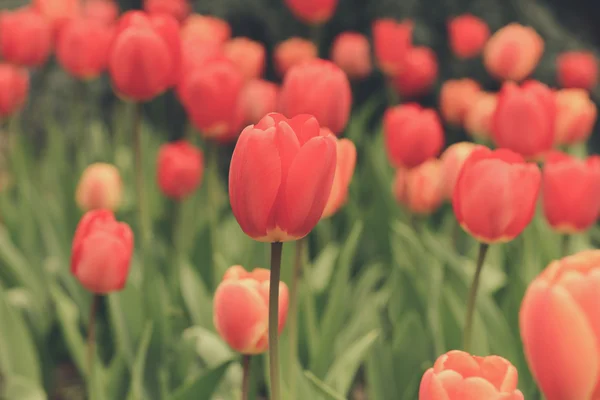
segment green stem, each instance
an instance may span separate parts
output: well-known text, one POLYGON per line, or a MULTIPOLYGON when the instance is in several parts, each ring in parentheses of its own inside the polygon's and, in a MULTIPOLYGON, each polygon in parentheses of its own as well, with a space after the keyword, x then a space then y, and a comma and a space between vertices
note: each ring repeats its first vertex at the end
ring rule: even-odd
POLYGON ((320 49, 322 36, 323 26, 322 24, 316 24, 310 26, 310 32, 311 40, 315 46, 317 50, 317 56, 321 55, 320 54, 320 49))
POLYGON ((303 256, 305 239, 296 240, 294 266, 290 290, 288 319, 289 345, 289 360, 288 364, 289 374, 289 393, 292 400, 295 399, 295 391, 296 377, 295 362, 297 358, 298 334, 298 292, 299 282, 301 278, 303 266, 303 256))
POLYGON ((393 83, 392 79, 387 79, 386 84, 386 93, 388 101, 388 106, 392 107, 397 105, 400 104, 401 99, 393 84, 393 83))
POLYGON ((561 256, 564 257, 568 256, 570 253, 571 235, 567 234, 563 234, 561 237, 561 256))
POLYGON ((98 294, 94 294, 90 308, 87 336, 87 364, 88 384, 88 397, 92 400, 94 397, 94 369, 95 347, 95 325, 97 310, 102 296, 98 294))
POLYGON ((470 348, 474 313, 476 304, 476 298, 482 270, 489 245, 486 243, 480 243, 480 244, 475 273, 470 289, 467 305, 467 311, 463 335, 463 350, 468 352, 470 348))
POLYGON ((280 273, 282 250, 282 242, 271 243, 271 266, 269 296, 269 318, 268 327, 270 380, 271 388, 271 396, 270 400, 281 400, 280 389, 280 378, 279 363, 278 344, 279 334, 278 330, 279 322, 279 291, 280 273))
POLYGON ((218 248, 218 242, 217 238, 218 232, 219 215, 220 211, 218 195, 219 174, 218 167, 218 147, 215 143, 209 142, 207 148, 208 165, 207 188, 208 192, 209 212, 209 225, 211 240, 211 252, 212 268, 207 270, 207 284, 211 287, 215 284, 214 277, 219 275, 215 273, 216 265, 216 251, 218 248))
POLYGON ((150 236, 150 232, 147 211, 147 207, 145 195, 144 178, 143 153, 142 134, 142 105, 139 103, 135 105, 135 110, 133 120, 134 142, 135 170, 136 189, 138 213, 138 221, 142 242, 142 252, 149 240, 150 236))
POLYGON ((242 355, 242 368, 243 374, 241 391, 242 393, 241 400, 248 400, 249 396, 249 390, 251 366, 251 356, 246 354, 242 355))

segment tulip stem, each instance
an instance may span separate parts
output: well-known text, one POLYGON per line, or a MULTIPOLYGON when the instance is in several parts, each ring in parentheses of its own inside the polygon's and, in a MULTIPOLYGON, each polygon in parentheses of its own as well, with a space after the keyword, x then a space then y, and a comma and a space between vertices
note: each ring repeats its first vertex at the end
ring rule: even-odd
POLYGON ((268 328, 270 381, 271 389, 271 395, 270 400, 281 400, 280 391, 279 356, 278 352, 279 320, 279 289, 282 248, 283 244, 280 242, 275 242, 271 244, 271 265, 269 295, 269 317, 268 328))
POLYGON ((144 177, 142 139, 142 104, 135 104, 133 122, 135 169, 136 189, 138 213, 138 229, 140 230, 142 241, 142 248, 145 248, 146 243, 148 243, 149 235, 150 232, 148 226, 146 203, 144 187, 144 177))
POLYGON ((467 306, 467 311, 463 335, 463 349, 468 352, 471 344, 471 340, 473 320, 476 302, 476 298, 480 280, 480 278, 485 259, 489 246, 487 243, 480 243, 475 273, 470 289, 467 306))
POLYGON ((241 391, 241 400, 248 400, 249 396, 249 390, 251 363, 251 355, 243 354, 242 357, 242 371, 243 373, 241 391))
POLYGON ((95 353, 95 325, 97 310, 99 306, 101 295, 97 294, 94 294, 90 308, 90 312, 88 325, 87 338, 87 362, 88 384, 88 391, 89 397, 91 400, 94 396, 93 395, 94 388, 93 381, 94 374, 93 372, 95 353))
POLYGON ((320 52, 322 33, 323 28, 322 24, 315 24, 310 26, 310 32, 312 41, 317 51, 317 56, 319 56, 320 52))
POLYGON ((302 273, 303 265, 303 256, 305 239, 296 240, 294 265, 290 291, 289 310, 288 316, 289 320, 289 361, 288 365, 289 371, 289 393, 292 400, 295 398, 295 386, 296 380, 295 361, 297 357, 298 335, 297 327, 298 323, 298 288, 302 273))
POLYGON ((571 235, 567 234, 563 234, 561 238, 561 256, 564 257, 568 256, 570 253, 571 235))
POLYGON ((218 248, 217 239, 220 209, 219 200, 219 174, 218 145, 215 143, 209 142, 207 148, 208 165, 207 178, 207 183, 209 210, 208 214, 211 243, 211 251, 212 269, 208 269, 206 278, 208 287, 211 287, 215 284, 216 268, 215 253, 218 248))

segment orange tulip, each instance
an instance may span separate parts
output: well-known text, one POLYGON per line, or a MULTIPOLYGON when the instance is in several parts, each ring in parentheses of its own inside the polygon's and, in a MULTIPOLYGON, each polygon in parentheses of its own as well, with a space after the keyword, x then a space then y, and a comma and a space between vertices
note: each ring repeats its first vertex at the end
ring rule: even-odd
POLYGON ((294 37, 280 43, 275 47, 274 54, 274 62, 276 70, 280 76, 285 76, 288 70, 295 66, 318 57, 318 51, 315 45, 310 41, 302 38, 294 37))
POLYGON ((459 126, 463 123, 468 110, 479 95, 481 88, 477 82, 469 78, 448 80, 443 83, 440 93, 440 108, 442 116, 448 123, 459 126))
POLYGON ((190 5, 187 0, 144 0, 143 4, 144 10, 148 13, 152 15, 157 14, 167 14, 173 17, 179 21, 183 21, 187 18, 190 13, 191 9, 190 5))
POLYGON ((285 0, 286 4, 295 16, 302 21, 311 24, 322 24, 328 21, 333 15, 337 6, 338 0, 285 0))
MULTIPOLYGON (((249 273, 240 265, 229 267, 214 295, 213 308, 213 318, 216 329, 222 338, 228 343, 231 348, 240 353, 253 355, 265 352, 268 348, 268 303, 270 270, 258 268, 249 273)), ((278 324, 279 334, 283 330, 287 317, 289 296, 287 285, 283 282, 279 282, 279 314, 278 324)))
POLYGON ((590 98, 588 93, 582 89, 563 89, 557 91, 555 96, 557 109, 557 113, 555 125, 555 143, 561 145, 577 143, 586 141, 590 136, 593 130, 597 117, 597 108, 594 102, 590 98))
POLYGON ((393 83, 400 96, 413 97, 424 95, 430 91, 437 78, 438 72, 438 64, 435 52, 429 48, 420 46, 410 48, 407 52, 402 62, 393 83))
POLYGON ((191 14, 185 21, 181 29, 181 37, 184 41, 192 38, 203 41, 210 41, 222 44, 231 38, 231 26, 225 21, 215 17, 196 14, 191 14))
POLYGON ((442 181, 444 197, 451 200, 452 198, 457 179, 466 160, 477 146, 473 143, 469 142, 459 142, 448 147, 441 156, 442 170, 442 181))
POLYGON ((397 22, 392 19, 379 19, 374 22, 372 28, 374 47, 374 51, 379 67, 383 73, 390 77, 394 76, 399 72, 402 63, 412 45, 412 35, 414 24, 411 20, 405 20, 401 22, 397 22))
POLYGON ((83 6, 83 17, 99 22, 105 25, 111 25, 116 22, 119 14, 119 8, 114 0, 86 0, 83 6))
POLYGON ((443 185, 442 166, 440 160, 432 158, 412 169, 399 168, 396 172, 393 187, 393 193, 396 200, 399 204, 403 205, 413 213, 418 214, 427 215, 433 213, 441 206, 443 198, 443 185))
MULTIPOLYGON (((343 138, 344 139, 336 139, 337 143, 337 164, 334 179, 329 197, 323 213, 322 218, 328 218, 337 212, 347 201, 349 187, 355 169, 357 152, 354 144, 351 140, 343 138)), ((322 129, 321 135, 334 135, 328 129, 322 129)))
POLYGON ((321 218, 330 194, 336 169, 336 140, 330 136, 320 136, 320 128, 316 119, 308 115, 299 115, 289 120, 280 114, 269 114, 257 124, 248 127, 241 133, 232 156, 229 175, 229 192, 232 211, 243 231, 255 240, 266 242, 282 242, 300 239, 308 234, 321 218))
POLYGON ((337 65, 352 79, 361 79, 371 74, 372 68, 370 49, 370 45, 368 39, 362 34, 355 32, 344 32, 337 36, 332 45, 331 54, 331 60, 337 65))
POLYGON ((15 11, 6 11, 0 12, 0 53, 5 62, 22 66, 33 67, 38 67, 45 63, 50 53, 52 45, 52 32, 51 27, 47 21, 39 14, 28 8, 22 8, 15 11))
POLYGON ((576 51, 572 52, 567 52, 560 54, 557 58, 557 79, 560 86, 566 88, 579 88, 589 90, 593 89, 596 85, 598 80, 598 61, 593 53, 589 52, 583 52, 576 51))
POLYGON ((480 54, 490 35, 489 27, 485 21, 479 18, 469 14, 465 14, 454 18, 448 23, 449 42, 451 49, 457 57, 466 59, 475 57, 480 54))
POLYGON ((203 153, 198 149, 184 140, 180 140, 162 145, 159 151, 157 161, 157 179, 158 185, 164 195, 177 200, 181 200, 193 193, 198 187, 202 180, 204 168, 203 163, 203 153))
POLYGON ((497 106, 497 94, 485 92, 480 92, 473 102, 467 110, 464 125, 466 130, 472 137, 487 138, 491 137, 492 120, 497 106))
POLYGON ((600 250, 588 250, 553 262, 532 282, 527 290, 521 306, 520 315, 520 329, 526 357, 533 375, 547 400, 594 400, 600 398, 600 326, 598 322, 598 294, 600 290, 600 250))
POLYGON ((76 202, 81 210, 86 211, 100 209, 105 209, 114 211, 117 210, 121 203, 123 190, 123 185, 120 174, 117 168, 113 165, 105 163, 96 163, 88 166, 84 171, 79 181, 76 191, 76 202))
POLYGON ((265 56, 266 52, 262 43, 243 37, 239 37, 231 40, 225 44, 224 50, 225 56, 233 62, 244 76, 246 80, 257 79, 263 75, 265 67, 265 56))
POLYGON ((250 124, 256 124, 266 115, 276 111, 279 92, 279 87, 274 83, 263 80, 252 80, 245 85, 240 98, 242 105, 244 117, 244 122, 250 124))
POLYGON ((22 108, 26 101, 29 90, 29 75, 27 71, 19 67, 8 64, 0 63, 0 118, 9 116, 18 111, 22 108))

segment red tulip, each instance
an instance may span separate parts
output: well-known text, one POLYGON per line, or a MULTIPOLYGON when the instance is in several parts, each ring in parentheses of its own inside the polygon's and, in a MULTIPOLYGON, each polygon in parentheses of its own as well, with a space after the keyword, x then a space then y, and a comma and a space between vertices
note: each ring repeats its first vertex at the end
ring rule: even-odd
POLYGON ((243 37, 239 37, 233 39, 226 43, 224 48, 225 56, 233 62, 242 73, 246 80, 257 79, 261 77, 264 73, 266 52, 262 43, 243 37))
POLYGON ((53 31, 56 36, 59 33, 65 23, 80 16, 82 11, 82 4, 80 0, 33 0, 32 8, 43 16, 52 26, 53 31))
POLYGON ((157 177, 158 185, 165 196, 178 200, 181 200, 193 193, 201 183, 203 175, 203 155, 201 151, 184 140, 174 142, 162 145, 158 153, 157 168, 157 177))
POLYGON ((428 93, 431 89, 437 77, 438 71, 438 65, 435 53, 430 48, 424 47, 413 47, 407 52, 393 83, 399 94, 406 97, 413 97, 422 95, 428 93))
POLYGON ((133 233, 127 224, 116 221, 112 212, 107 210, 94 210, 86 213, 78 224, 73 241, 71 260, 71 272, 87 290, 99 294, 105 294, 120 290, 125 286, 133 250, 133 233))
POLYGON ((143 4, 144 10, 148 13, 152 15, 159 14, 166 14, 171 16, 175 18, 176 20, 181 21, 185 20, 190 13, 191 7, 187 0, 144 0, 143 4))
POLYGON ((180 28, 178 22, 172 17, 166 14, 158 14, 156 15, 151 15, 150 20, 154 28, 164 40, 167 44, 171 55, 171 59, 173 64, 169 79, 169 87, 173 87, 177 85, 181 77, 182 59, 182 45, 180 35, 180 28))
POLYGON ((347 77, 342 70, 330 61, 316 59, 294 67, 288 71, 283 82, 280 95, 280 112, 287 116, 293 117, 300 114, 309 114, 315 116, 321 126, 329 128, 332 132, 339 134, 345 127, 349 119, 352 97, 350 85, 347 77))
POLYGON ((285 0, 286 4, 295 16, 302 21, 311 24, 321 24, 327 22, 333 15, 337 6, 338 0, 285 0))
POLYGON ((510 241, 518 236, 532 220, 540 186, 541 174, 536 164, 528 163, 518 154, 506 149, 501 149, 493 151, 483 146, 479 146, 471 154, 464 164, 456 182, 452 201, 455 215, 458 221, 465 230, 479 241, 487 244, 510 241))
POLYGON ((524 400, 523 394, 517 389, 518 375, 516 368, 507 360, 498 356, 491 356, 483 357, 473 356, 461 351, 453 350, 439 357, 432 368, 426 371, 421 381, 419 393, 419 400, 524 400))
POLYGON ((474 143, 468 142, 459 142, 448 147, 443 153, 441 157, 443 189, 444 197, 451 200, 452 198, 458 177, 466 160, 477 147, 474 143))
POLYGON ((240 98, 242 105, 244 117, 244 122, 250 124, 256 124, 266 115, 276 111, 277 107, 279 88, 275 83, 263 80, 252 80, 245 85, 240 98))
POLYGON ((443 199, 443 184, 442 167, 441 163, 438 159, 432 158, 411 169, 401 168, 397 169, 393 185, 393 193, 395 198, 398 203, 404 206, 413 213, 417 214, 426 215, 433 213, 441 206, 443 199))
POLYGON ((280 242, 300 239, 308 234, 321 218, 330 194, 336 169, 336 140, 330 136, 320 136, 320 128, 316 118, 306 115, 299 115, 289 120, 280 114, 269 114, 257 124, 247 127, 240 136, 233 153, 229 175, 229 192, 232 211, 243 231, 253 239, 264 242, 280 242))
POLYGON ((274 54, 274 62, 276 70, 280 76, 285 76, 288 70, 295 66, 318 57, 318 52, 316 46, 311 41, 301 38, 293 37, 280 43, 275 47, 274 54))
MULTIPOLYGON (((213 314, 214 324, 221 337, 236 351, 243 354, 259 354, 265 352, 268 348, 268 304, 270 271, 265 269, 257 268, 248 273, 243 267, 237 265, 229 268, 225 274, 222 281, 215 292, 213 304, 213 314)), ((279 334, 283 330, 287 317, 289 296, 287 285, 283 282, 279 282, 279 314, 278 326, 279 334)))
POLYGON ((453 52, 457 57, 466 59, 475 57, 481 53, 490 35, 489 27, 485 21, 479 18, 469 14, 465 14, 454 18, 448 23, 449 43, 453 52))
POLYGON ((596 85, 598 80, 598 62, 594 54, 590 52, 567 52, 560 54, 557 58, 557 79, 560 86, 566 88, 579 88, 589 90, 593 89, 596 85))
POLYGON ((492 121, 492 135, 497 146, 510 149, 528 158, 536 157, 551 149, 554 143, 555 132, 556 104, 554 93, 542 83, 534 81, 528 81, 520 87, 511 82, 506 82, 499 93, 497 106, 492 121))
POLYGON ((6 62, 22 66, 33 67, 38 67, 45 63, 50 53, 52 45, 52 32, 51 27, 43 17, 29 8, 22 8, 15 11, 5 11, 0 13, 0 53, 6 62))
POLYGON ((497 94, 485 92, 480 92, 468 109, 466 115, 464 122, 464 126, 467 132, 473 137, 487 138, 491 137, 492 124, 493 116, 496 110, 497 104, 497 94))
POLYGON ((448 80, 443 83, 440 94, 440 108, 443 118, 450 124, 459 126, 464 122, 467 112, 481 92, 481 88, 477 82, 469 78, 462 78, 464 79, 448 80))
POLYGON ((388 76, 392 77, 396 75, 400 69, 406 55, 412 46, 412 34, 414 23, 409 20, 398 22, 392 19, 379 19, 374 22, 372 29, 375 55, 380 69, 388 76))
POLYGON ((76 191, 76 202, 80 209, 85 211, 101 209, 116 211, 120 205, 122 199, 123 185, 120 174, 117 168, 113 165, 105 163, 96 163, 88 166, 84 171, 79 181, 76 191))
POLYGON ((227 22, 219 18, 197 14, 191 14, 185 21, 182 27, 181 32, 182 41, 193 38, 199 40, 206 41, 210 41, 222 44, 226 42, 231 36, 231 28, 227 22))
POLYGON ((115 1, 111 0, 86 0, 83 6, 83 16, 88 19, 97 21, 106 25, 111 25, 116 22, 119 14, 119 8, 115 1))
POLYGON ((444 135, 442 125, 434 109, 426 109, 415 103, 409 103, 390 108, 385 112, 383 124, 386 150, 391 164, 396 168, 413 168, 429 159, 437 156, 442 149, 444 142, 444 135))
POLYGON ((206 63, 212 60, 225 58, 223 44, 212 41, 205 41, 201 39, 193 38, 187 38, 181 42, 182 50, 181 69, 180 71, 179 84, 195 70, 199 69, 206 63))
POLYGON ((364 35, 356 32, 344 32, 337 36, 333 43, 331 51, 331 60, 337 65, 352 79, 361 79, 367 77, 372 72, 372 67, 369 41, 364 35))
POLYGON ((20 110, 26 102, 29 89, 29 76, 26 70, 9 64, 0 63, 0 118, 7 117, 20 110))
MULTIPOLYGON (((330 195, 323 213, 322 218, 328 218, 337 212, 347 201, 349 187, 354 173, 356 162, 356 148, 353 142, 348 139, 336 139, 337 143, 337 164, 334 179, 332 186, 330 195)), ((335 137, 331 131, 322 128, 322 135, 332 135, 335 137)))
POLYGON ((555 127, 555 143, 561 145, 587 141, 593 130, 597 117, 597 108, 594 102, 590 98, 588 93, 582 89, 563 89, 557 91, 555 97, 556 101, 557 113, 555 127))

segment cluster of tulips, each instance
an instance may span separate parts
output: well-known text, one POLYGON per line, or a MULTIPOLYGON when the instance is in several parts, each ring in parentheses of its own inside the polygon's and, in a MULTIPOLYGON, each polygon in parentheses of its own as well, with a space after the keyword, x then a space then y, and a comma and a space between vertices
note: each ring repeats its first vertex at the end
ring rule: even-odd
MULTIPOLYGON (((371 40, 359 32, 344 32, 334 40, 329 60, 319 58, 316 44, 303 38, 291 38, 279 44, 274 51, 275 70, 283 77, 281 86, 263 79, 267 54, 262 44, 245 37, 231 38, 231 29, 225 20, 192 13, 184 0, 146 0, 143 11, 130 11, 120 15, 116 4, 108 0, 35 0, 31 6, 0 13, 0 118, 15 114, 27 101, 28 69, 43 66, 53 49, 58 62, 72 77, 88 80, 108 72, 116 95, 139 105, 173 89, 192 124, 206 140, 221 143, 236 142, 229 170, 229 195, 232 212, 245 234, 258 241, 271 243, 272 270, 230 267, 214 295, 214 325, 231 348, 246 356, 270 351, 271 399, 281 400, 277 342, 297 293, 279 280, 282 242, 303 240, 320 220, 336 213, 345 203, 356 162, 356 148, 349 139, 341 138, 350 115, 352 100, 350 80, 363 79, 372 73, 371 40)), ((566 236, 589 229, 600 215, 600 157, 577 159, 557 150, 587 140, 596 121, 597 110, 588 93, 597 84, 597 60, 588 52, 563 53, 557 60, 559 90, 528 79, 543 53, 544 41, 533 29, 512 23, 492 34, 484 21, 470 14, 453 18, 448 25, 449 46, 458 59, 481 57, 489 74, 503 82, 499 93, 485 92, 476 81, 467 78, 443 82, 439 98, 439 112, 419 106, 417 99, 432 90, 438 74, 436 55, 430 48, 412 45, 413 20, 380 19, 373 23, 372 40, 376 64, 403 103, 390 105, 383 118, 384 150, 397 173, 392 186, 395 198, 412 214, 431 215, 447 200, 451 202, 458 223, 481 244, 464 327, 464 350, 468 352, 478 285, 488 245, 513 241, 534 217, 539 197, 549 226, 566 236), (477 143, 455 143, 442 153, 445 139, 443 122, 464 128, 477 143)), ((600 252, 588 251, 552 263, 529 287, 521 308, 521 331, 527 360, 547 400, 592 400, 600 397, 600 320, 596 309, 600 284, 600 252)), ((85 211, 73 239, 71 270, 84 287, 98 296, 122 289, 126 284, 135 238, 128 224, 116 220, 113 213, 120 205, 122 184, 118 168, 103 163, 90 165, 83 173, 76 192, 77 203, 85 211)), ((452 351, 440 357, 421 379, 420 400, 521 399, 515 367, 499 356, 477 357, 461 351, 452 351)), ((164 195, 181 202, 199 188, 204 174, 204 153, 189 141, 181 140, 163 145, 156 156, 157 184, 164 195)), ((337 0, 285 0, 295 17, 318 28, 329 20, 335 11, 337 0)), ((151 229, 145 220, 142 179, 137 179, 142 252, 151 239, 151 229)), ((134 125, 137 177, 141 177, 140 123, 134 125)))

